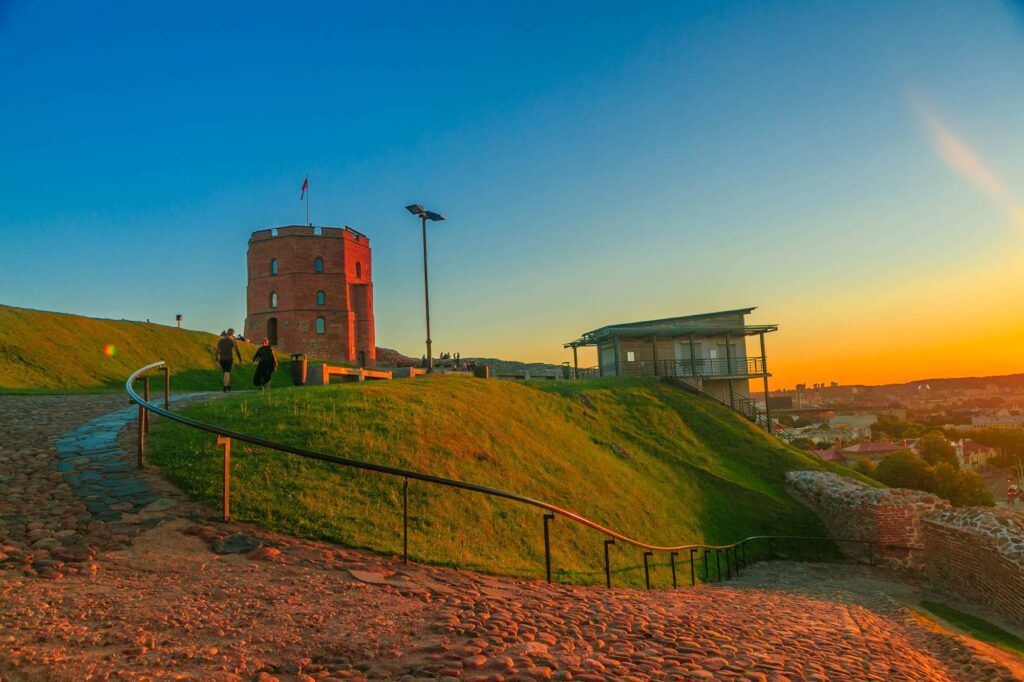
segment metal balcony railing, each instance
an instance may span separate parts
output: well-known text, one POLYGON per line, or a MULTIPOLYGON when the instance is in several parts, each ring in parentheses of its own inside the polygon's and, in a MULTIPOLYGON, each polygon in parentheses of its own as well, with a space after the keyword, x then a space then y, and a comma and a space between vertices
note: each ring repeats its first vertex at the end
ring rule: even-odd
POLYGON ((646 376, 679 377, 698 377, 703 378, 760 376, 765 373, 764 358, 760 356, 729 358, 706 358, 675 360, 622 362, 622 375, 638 374, 646 376))

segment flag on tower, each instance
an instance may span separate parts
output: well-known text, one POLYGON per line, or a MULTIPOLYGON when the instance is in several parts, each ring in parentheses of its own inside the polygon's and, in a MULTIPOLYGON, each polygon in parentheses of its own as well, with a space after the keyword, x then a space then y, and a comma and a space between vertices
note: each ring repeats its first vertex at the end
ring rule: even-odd
POLYGON ((301 188, 300 200, 304 199, 304 196, 309 187, 308 178, 308 174, 305 178, 301 188))

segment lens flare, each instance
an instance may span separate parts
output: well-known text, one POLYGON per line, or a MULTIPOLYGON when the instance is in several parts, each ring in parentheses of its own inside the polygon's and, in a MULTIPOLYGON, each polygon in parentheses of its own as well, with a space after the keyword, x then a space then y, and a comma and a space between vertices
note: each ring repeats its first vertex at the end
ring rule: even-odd
POLYGON ((111 358, 117 354, 118 350, 112 343, 108 343, 103 346, 103 353, 106 357, 111 358))
POLYGON ((917 97, 911 96, 910 100, 928 132, 930 142, 937 154, 954 170, 1003 209, 1020 228, 1024 231, 1024 207, 1005 183, 991 168, 987 166, 978 153, 950 128, 930 105, 917 97))

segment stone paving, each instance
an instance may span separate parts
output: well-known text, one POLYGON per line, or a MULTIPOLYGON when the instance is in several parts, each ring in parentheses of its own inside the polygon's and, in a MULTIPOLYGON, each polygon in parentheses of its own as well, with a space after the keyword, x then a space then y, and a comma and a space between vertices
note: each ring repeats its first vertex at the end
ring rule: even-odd
MULTIPOLYGON (((121 447, 119 435, 124 426, 138 422, 138 410, 137 406, 130 406, 92 419, 57 439, 55 447, 59 459, 57 467, 72 490, 85 503, 86 511, 82 513, 82 520, 119 521, 125 513, 159 512, 175 505, 174 501, 161 496, 139 471, 136 452, 131 452, 121 447)), ((203 393, 173 395, 172 402, 204 397, 203 393)), ((143 530, 156 526, 160 519, 152 518, 141 524, 143 530)))
MULTIPOLYGON (((412 564, 370 553, 292 538, 240 525, 208 522, 213 513, 186 513, 189 504, 149 478, 154 493, 177 504, 172 510, 140 512, 153 502, 133 491, 109 497, 134 504, 118 519, 96 507, 105 519, 95 518, 59 470, 58 433, 76 424, 54 424, 52 408, 70 400, 67 412, 83 423, 124 403, 106 398, 0 398, 0 420, 13 420, 0 446, 0 552, 0 663, 0 680, 169 679, 291 681, 355 679, 588 680, 738 679, 743 680, 1017 680, 1020 671, 964 638, 924 626, 906 609, 874 588, 857 592, 843 589, 843 567, 791 568, 780 562, 749 568, 738 581, 693 589, 645 591, 564 586, 412 564), (87 558, 58 558, 65 547, 84 548, 87 558), (37 549, 43 538, 55 538, 61 547, 37 549), (137 518, 162 519, 146 531, 137 518), (246 553, 214 553, 236 544, 246 553)), ((114 458, 113 447, 85 439, 114 458)))

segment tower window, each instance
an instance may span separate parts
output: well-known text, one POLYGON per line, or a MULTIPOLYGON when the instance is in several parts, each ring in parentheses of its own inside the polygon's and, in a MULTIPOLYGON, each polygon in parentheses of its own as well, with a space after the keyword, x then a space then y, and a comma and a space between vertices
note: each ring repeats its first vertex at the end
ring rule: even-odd
POLYGON ((316 295, 316 303, 321 306, 325 305, 325 291, 318 291, 316 295))
POLYGON ((361 279, 362 277, 362 272, 361 263, 357 261, 355 267, 355 275, 357 279, 361 279))
POLYGON ((278 263, 276 258, 272 258, 270 264, 270 271, 271 275, 278 275, 278 263))
POLYGON ((317 317, 316 320, 316 334, 321 335, 325 335, 325 321, 323 317, 317 317))
POLYGON ((276 308, 278 304, 277 292, 270 292, 270 308, 276 308))
POLYGON ((323 273, 323 260, 320 256, 315 259, 314 266, 315 272, 319 273, 323 273))

